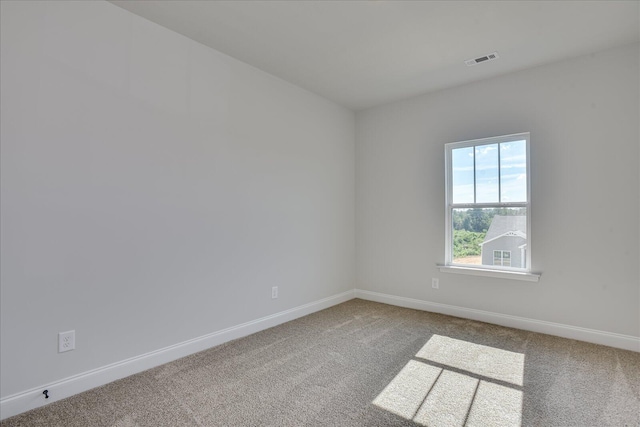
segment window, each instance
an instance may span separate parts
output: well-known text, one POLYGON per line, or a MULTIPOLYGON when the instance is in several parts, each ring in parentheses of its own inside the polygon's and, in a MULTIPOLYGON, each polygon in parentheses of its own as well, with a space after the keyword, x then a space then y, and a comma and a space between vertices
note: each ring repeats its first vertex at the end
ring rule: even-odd
POLYGON ((511 266, 511 261, 510 263, 511 256, 511 252, 509 251, 494 250, 494 260, 493 264, 495 265, 504 266, 511 266))
POLYGON ((530 272, 530 220, 529 133, 511 135, 445 144, 446 172, 446 267, 464 267, 491 271, 530 272))

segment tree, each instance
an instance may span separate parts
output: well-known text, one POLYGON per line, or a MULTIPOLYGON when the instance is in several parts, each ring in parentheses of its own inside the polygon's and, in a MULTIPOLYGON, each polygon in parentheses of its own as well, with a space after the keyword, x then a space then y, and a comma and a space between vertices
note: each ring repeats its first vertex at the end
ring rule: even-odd
POLYGON ((454 230, 453 237, 453 251, 454 258, 457 258, 471 256, 476 256, 481 254, 481 248, 480 243, 484 241, 485 233, 483 232, 476 232, 464 230, 454 230))

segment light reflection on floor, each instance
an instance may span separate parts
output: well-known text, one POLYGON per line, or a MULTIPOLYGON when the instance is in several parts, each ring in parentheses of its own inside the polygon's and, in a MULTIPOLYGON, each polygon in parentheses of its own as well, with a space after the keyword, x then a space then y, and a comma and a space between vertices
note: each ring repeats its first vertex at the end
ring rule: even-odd
POLYGON ((434 334, 416 355, 416 360, 410 360, 373 402, 376 406, 422 425, 431 426, 520 426, 521 421, 524 354, 512 352, 434 334))
POLYGON ((439 363, 497 380, 507 382, 519 386, 523 386, 524 354, 513 352, 438 335, 433 335, 416 355, 417 358, 439 363))

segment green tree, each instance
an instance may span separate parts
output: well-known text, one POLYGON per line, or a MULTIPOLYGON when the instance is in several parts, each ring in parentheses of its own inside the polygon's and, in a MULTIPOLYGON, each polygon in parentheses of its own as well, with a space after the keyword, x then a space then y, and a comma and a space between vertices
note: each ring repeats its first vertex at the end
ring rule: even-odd
POLYGON ((481 246, 479 244, 483 242, 486 232, 478 232, 463 230, 454 230, 453 235, 453 251, 454 258, 457 258, 471 256, 477 256, 481 254, 481 246))

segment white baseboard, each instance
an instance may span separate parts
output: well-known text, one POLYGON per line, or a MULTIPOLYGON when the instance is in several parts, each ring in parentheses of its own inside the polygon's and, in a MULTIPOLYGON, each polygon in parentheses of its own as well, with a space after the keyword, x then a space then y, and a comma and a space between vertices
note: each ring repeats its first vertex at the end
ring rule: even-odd
POLYGON ((355 289, 251 321, 164 348, 118 362, 6 397, 0 400, 0 419, 4 419, 41 406, 48 404, 157 366, 229 341, 255 333, 355 298, 355 289), (42 393, 45 389, 49 391, 50 396, 46 401, 42 393))
POLYGON ((450 305, 431 302, 409 298, 356 289, 355 294, 357 298, 403 307, 438 313, 505 326, 529 331, 541 333, 629 350, 640 352, 640 337, 631 336, 601 331, 527 318, 496 313, 450 305))
POLYGON ((151 352, 115 363, 9 396, 0 400, 0 419, 4 419, 21 413, 65 398, 206 349, 263 330, 341 303, 356 298, 409 308, 438 313, 567 338, 579 340, 633 351, 640 352, 640 338, 631 336, 496 313, 444 304, 362 290, 355 289, 251 321, 151 352), (49 390, 50 398, 45 400, 42 393, 45 389, 49 390))

